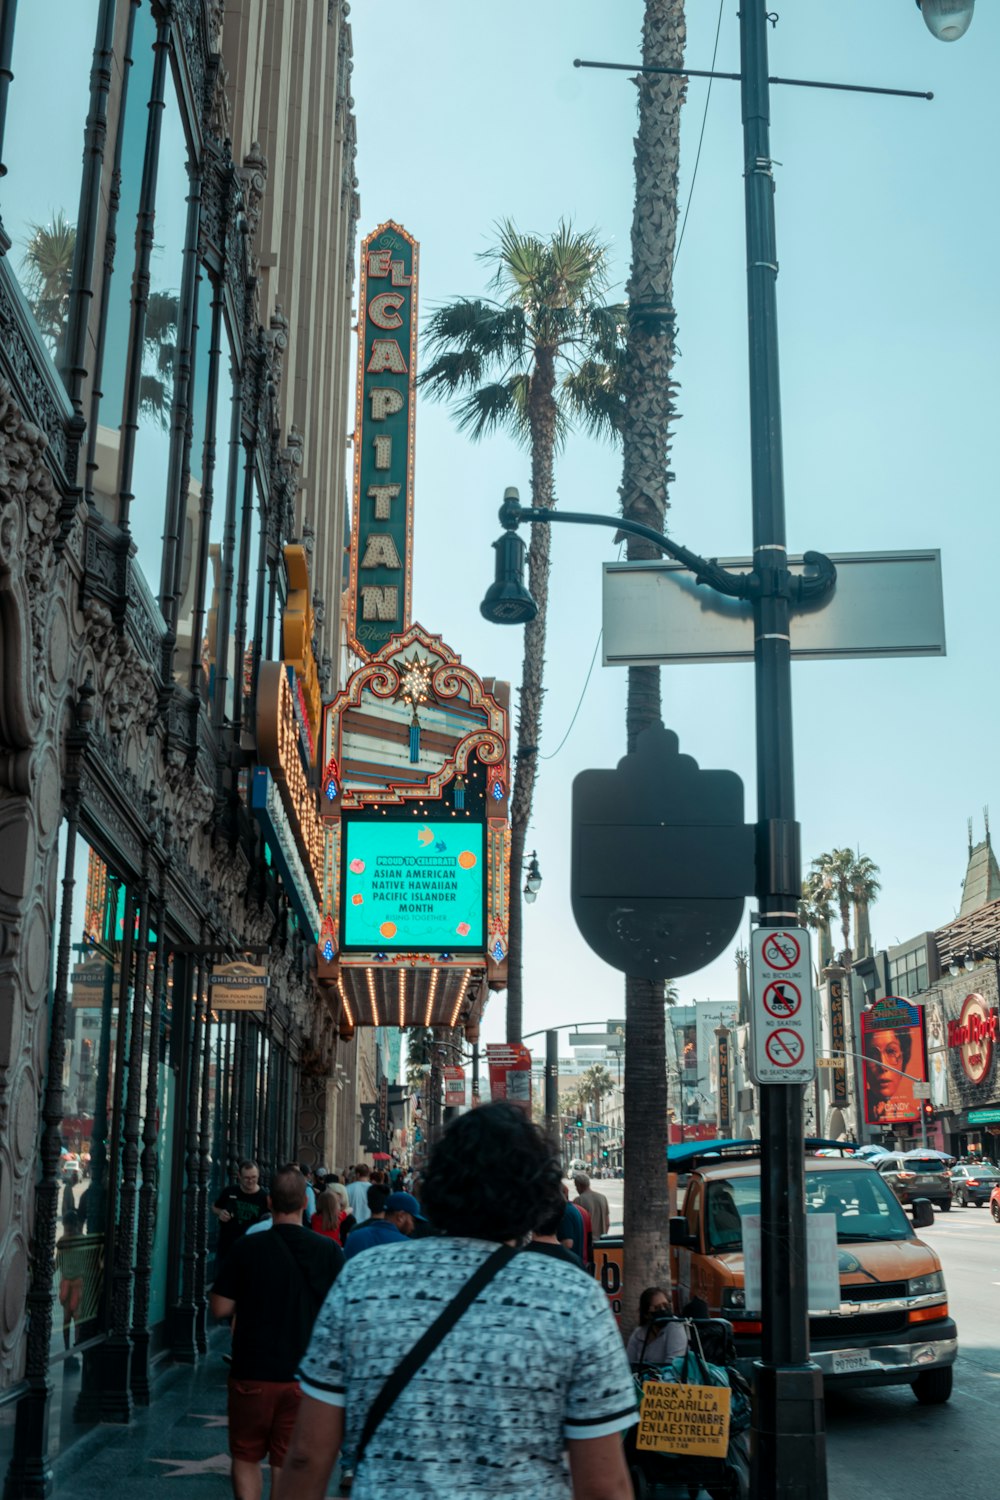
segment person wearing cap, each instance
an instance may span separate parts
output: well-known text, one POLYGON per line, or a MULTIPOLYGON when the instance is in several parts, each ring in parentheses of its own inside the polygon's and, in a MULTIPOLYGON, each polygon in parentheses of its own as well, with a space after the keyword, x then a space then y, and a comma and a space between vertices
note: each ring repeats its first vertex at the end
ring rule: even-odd
POLYGON ((412 1237, 417 1226, 426 1224, 418 1201, 415 1196, 401 1189, 390 1194, 386 1203, 385 1216, 387 1221, 395 1225, 406 1238, 412 1237))
POLYGON ((371 1217, 352 1231, 345 1246, 345 1258, 350 1261, 362 1251, 386 1245, 402 1244, 408 1237, 411 1229, 403 1227, 407 1220, 412 1227, 413 1216, 408 1209, 410 1204, 420 1212, 416 1200, 407 1194, 386 1194, 382 1185, 372 1185, 368 1190, 368 1205, 371 1217))

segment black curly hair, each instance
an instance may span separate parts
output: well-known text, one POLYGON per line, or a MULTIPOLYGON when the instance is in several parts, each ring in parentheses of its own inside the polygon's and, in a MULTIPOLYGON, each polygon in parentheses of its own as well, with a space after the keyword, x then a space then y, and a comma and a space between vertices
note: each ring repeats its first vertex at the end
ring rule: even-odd
POLYGON ((421 1188, 422 1205, 431 1223, 445 1234, 478 1238, 499 1242, 520 1238, 555 1214, 562 1206, 561 1167, 554 1146, 522 1110, 503 1101, 481 1106, 454 1120, 433 1150, 421 1188))

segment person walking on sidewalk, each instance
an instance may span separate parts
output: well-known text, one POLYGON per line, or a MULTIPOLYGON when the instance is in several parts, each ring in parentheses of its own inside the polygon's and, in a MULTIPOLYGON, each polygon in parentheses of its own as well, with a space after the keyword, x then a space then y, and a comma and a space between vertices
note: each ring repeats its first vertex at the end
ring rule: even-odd
POLYGON ((237 1500, 261 1500, 263 1480, 261 1462, 270 1457, 273 1496, 301 1399, 295 1373, 308 1343, 318 1310, 343 1265, 343 1252, 334 1241, 303 1227, 302 1216, 306 1200, 305 1179, 298 1166, 292 1164, 277 1170, 270 1187, 271 1233, 241 1237, 220 1269, 211 1293, 211 1312, 218 1319, 234 1318, 232 1359, 229 1382, 228 1411, 233 1493, 237 1500))
POLYGON ((610 1216, 608 1200, 603 1194, 593 1189, 590 1178, 586 1173, 578 1172, 573 1178, 578 1197, 573 1201, 589 1213, 591 1221, 593 1239, 600 1239, 607 1235, 610 1224, 610 1216))
POLYGON ((455 1118, 435 1147, 422 1186, 421 1207, 440 1234, 358 1257, 346 1267, 320 1312, 300 1373, 303 1399, 279 1488, 279 1500, 323 1500, 334 1463, 341 1451, 354 1470, 353 1500, 382 1500, 391 1495, 422 1500, 632 1500, 620 1434, 637 1420, 633 1381, 606 1294, 573 1264, 518 1249, 534 1227, 561 1214, 560 1165, 542 1131, 517 1107, 497 1101, 455 1118))
POLYGON ((351 1211, 358 1225, 367 1221, 370 1211, 368 1205, 367 1196, 370 1183, 369 1179, 370 1175, 368 1166, 363 1163, 356 1166, 354 1180, 347 1184, 347 1190, 351 1211))
POLYGON ((237 1183, 224 1189, 211 1208, 211 1212, 219 1220, 220 1226, 217 1250, 216 1267, 217 1272, 235 1244, 248 1228, 266 1216, 268 1211, 268 1195, 260 1186, 259 1168, 255 1162, 246 1160, 239 1164, 237 1183))

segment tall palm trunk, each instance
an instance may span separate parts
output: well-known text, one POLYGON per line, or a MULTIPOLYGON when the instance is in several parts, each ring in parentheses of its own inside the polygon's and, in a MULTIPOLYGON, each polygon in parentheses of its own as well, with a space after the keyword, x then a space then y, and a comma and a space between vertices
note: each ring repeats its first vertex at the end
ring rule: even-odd
MULTIPOLYGON (((551 539, 551 526, 536 523, 532 525, 528 555, 528 587, 537 604, 537 615, 525 626, 520 695, 516 732, 515 765, 510 807, 511 831, 511 859, 509 901, 509 943, 507 989, 507 1041, 520 1042, 523 1026, 523 918, 521 875, 538 766, 538 746, 540 741, 551 539)), ((532 505, 551 509, 554 503, 554 459, 556 439, 555 364, 551 352, 540 349, 531 378, 528 402, 532 458, 532 505)))
MULTIPOLYGON (((623 457, 622 511, 625 516, 662 530, 667 506, 667 467, 676 387, 671 377, 674 358, 673 263, 676 240, 680 115, 685 95, 685 80, 646 74, 639 79, 639 125, 635 145, 636 194, 633 220, 623 457)), ((629 1334, 639 1288, 669 1283, 666 1150, 668 1139, 664 984, 628 975, 625 984, 626 1009, 624 1111, 625 1141, 624 1282, 629 1291, 621 1331, 629 1334)), ((646 0, 642 57, 645 65, 682 66, 686 33, 683 0, 646 0)), ((626 727, 629 752, 643 730, 661 722, 660 674, 657 667, 629 668, 626 727)), ((657 558, 658 548, 635 538, 628 538, 629 559, 657 558)))

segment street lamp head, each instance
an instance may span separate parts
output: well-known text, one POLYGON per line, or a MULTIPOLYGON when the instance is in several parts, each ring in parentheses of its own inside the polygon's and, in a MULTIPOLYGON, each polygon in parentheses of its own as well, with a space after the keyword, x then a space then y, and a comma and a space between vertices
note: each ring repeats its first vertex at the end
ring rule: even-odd
POLYGON ((482 616, 492 623, 514 625, 525 624, 534 618, 538 611, 537 603, 523 583, 525 544, 513 530, 507 530, 493 545, 496 552, 495 580, 488 590, 480 606, 482 616))
POLYGON ((542 877, 538 863, 536 851, 532 851, 532 855, 528 867, 526 881, 526 890, 534 896, 540 889, 542 882, 542 877))
POLYGON ((960 38, 967 31, 973 16, 975 0, 916 0, 928 28, 936 38, 945 42, 951 42, 960 38))
POLYGON ((537 893, 534 891, 526 884, 522 894, 525 902, 530 904, 535 902, 537 898, 537 893))

